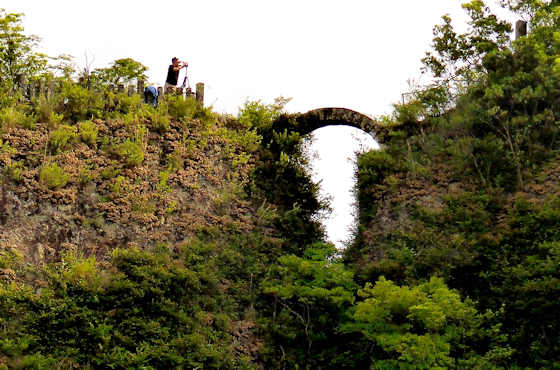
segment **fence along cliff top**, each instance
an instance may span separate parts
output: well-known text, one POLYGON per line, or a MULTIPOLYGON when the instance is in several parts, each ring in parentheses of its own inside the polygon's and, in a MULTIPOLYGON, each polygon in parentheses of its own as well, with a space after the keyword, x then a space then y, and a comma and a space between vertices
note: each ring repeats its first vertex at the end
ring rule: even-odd
MULTIPOLYGON (((48 81, 48 85, 45 80, 33 81, 26 82, 25 75, 19 75, 17 80, 18 82, 18 88, 24 97, 30 99, 35 98, 40 96, 44 96, 48 99, 52 97, 57 87, 55 81, 53 80, 48 81)), ((204 106, 204 83, 200 82, 196 84, 196 92, 192 93, 190 89, 176 88, 173 93, 174 94, 184 97, 184 98, 194 96, 196 100, 204 106)), ((128 85, 128 95, 132 97, 135 93, 143 95, 145 86, 145 80, 138 80, 136 86, 132 85, 128 85)), ((116 87, 118 92, 123 93, 125 92, 125 84, 120 84, 116 87)), ((164 95, 163 89, 158 86, 158 92, 160 96, 164 95)))

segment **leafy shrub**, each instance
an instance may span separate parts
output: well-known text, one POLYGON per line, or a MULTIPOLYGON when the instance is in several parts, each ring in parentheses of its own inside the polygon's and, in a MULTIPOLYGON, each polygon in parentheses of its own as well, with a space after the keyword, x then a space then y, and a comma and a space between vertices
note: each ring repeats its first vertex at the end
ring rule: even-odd
POLYGON ((358 175, 360 183, 361 181, 360 188, 363 185, 378 184, 382 184, 384 178, 395 171, 396 163, 395 158, 385 151, 371 151, 361 156, 358 160, 358 166, 359 170, 358 175))
POLYGON ((48 123, 49 123, 54 126, 55 126, 62 122, 63 118, 64 118, 63 114, 58 114, 54 112, 51 112, 48 119, 48 123))
POLYGON ((228 144, 230 143, 240 147, 245 151, 253 153, 257 151, 260 146, 261 140, 262 142, 262 137, 258 134, 256 129, 245 129, 237 130, 225 128, 220 128, 213 133, 219 136, 226 139, 228 144))
POLYGON ((171 201, 167 207, 165 211, 168 215, 172 214, 177 211, 178 206, 178 202, 176 201, 171 201))
POLYGON ((175 172, 184 167, 184 158, 183 160, 184 152, 186 151, 183 146, 180 146, 180 147, 176 149, 171 153, 167 155, 167 162, 168 170, 175 172))
POLYGON ((28 129, 34 129, 36 122, 36 118, 34 114, 27 114, 21 110, 13 107, 9 107, 4 109, 0 111, 0 127, 13 127, 17 126, 22 127, 28 129))
POLYGON ((234 138, 237 143, 245 150, 250 152, 254 152, 258 149, 261 142, 262 138, 255 130, 249 130, 243 131, 238 133, 234 138))
POLYGON ((167 97, 167 108, 170 116, 178 120, 183 120, 193 118, 199 110, 199 103, 192 98, 187 98, 183 100, 181 97, 172 95, 167 97))
POLYGON ((102 94, 97 92, 91 91, 76 84, 69 82, 63 84, 61 93, 60 94, 61 110, 66 118, 74 122, 95 118, 99 118, 103 116, 104 100, 102 94))
POLYGON ((135 135, 135 141, 141 143, 145 143, 148 134, 148 130, 145 125, 139 124, 136 126, 135 135))
POLYGON ((199 108, 194 115, 193 118, 196 119, 201 120, 199 121, 207 126, 214 123, 216 119, 211 107, 204 107, 200 105, 199 104, 199 108))
POLYGON ((91 166, 88 166, 81 169, 79 174, 78 177, 78 181, 82 186, 87 184, 97 178, 98 174, 94 171, 91 170, 91 166))
POLYGON ((505 143, 494 135, 487 135, 485 138, 473 140, 473 152, 471 165, 475 172, 480 176, 481 180, 485 185, 501 187, 510 190, 514 189, 517 181, 515 163, 511 154, 508 150, 505 143))
POLYGON ((215 280, 204 271, 187 266, 185 259, 171 253, 165 246, 159 246, 153 254, 134 249, 114 250, 109 269, 101 271, 94 258, 82 259, 71 253, 63 253, 62 263, 46 267, 46 285, 39 294, 18 284, 4 285, 0 288, 0 318, 6 323, 5 330, 0 331, 2 362, 13 368, 53 369, 58 368, 143 368, 150 369, 203 368, 243 368, 234 354, 229 329, 231 318, 216 309, 222 301, 217 297, 215 280))
POLYGON ((126 183, 126 179, 122 176, 119 176, 117 177, 116 177, 114 182, 111 187, 112 192, 115 194, 120 195, 124 190, 125 192, 127 187, 126 183))
POLYGON ((91 121, 84 121, 79 123, 78 128, 79 126, 79 134, 81 141, 87 144, 92 146, 96 144, 97 137, 98 133, 98 128, 97 130, 96 124, 91 121))
POLYGON ((170 189, 168 183, 167 184, 170 174, 170 170, 165 170, 167 171, 161 171, 159 174, 159 181, 156 189, 162 192, 168 192, 170 189))
POLYGON ((15 105, 21 97, 21 93, 18 90, 14 91, 14 87, 13 82, 9 79, 5 78, 0 81, 0 109, 10 107, 15 105))
POLYGON ((17 151, 15 148, 11 147, 9 141, 3 141, 1 138, 0 140, 0 154, 4 154, 5 153, 9 157, 17 153, 17 151))
POLYGON ((4 269, 8 268, 15 269, 20 265, 24 265, 24 257, 22 253, 16 249, 12 248, 8 248, 0 251, 0 268, 4 269))
POLYGON ((37 105, 35 109, 37 116, 39 122, 46 123, 50 123, 51 127, 55 127, 63 121, 64 115, 56 113, 56 102, 52 99, 48 100, 43 96, 41 96, 37 105))
POLYGON ((126 115, 133 112, 137 111, 142 104, 141 97, 140 95, 134 95, 130 96, 126 93, 118 93, 108 92, 105 96, 105 100, 104 113, 111 117, 114 117, 120 115, 126 115))
POLYGON ((132 167, 140 165, 144 159, 144 156, 142 144, 140 142, 127 139, 126 141, 116 146, 115 151, 116 155, 120 158, 124 160, 127 166, 132 167))
POLYGON ((156 210, 156 206, 152 199, 150 199, 144 196, 137 196, 139 197, 135 197, 132 201, 131 207, 132 211, 137 213, 143 215, 153 214, 156 210))
POLYGON ((386 151, 371 151, 359 156, 357 165, 358 169, 357 176, 357 181, 359 212, 360 221, 365 224, 375 215, 376 209, 375 203, 371 198, 371 188, 374 187, 384 186, 385 182, 391 188, 393 188, 396 178, 391 176, 399 171, 399 165, 397 159, 392 155, 386 151))
POLYGON ((23 180, 23 169, 24 171, 23 164, 20 162, 14 162, 6 166, 6 174, 8 178, 17 183, 21 183, 23 180))
POLYGON ((53 189, 59 188, 64 186, 67 184, 69 177, 64 171, 63 169, 59 167, 55 162, 51 164, 42 166, 39 173, 39 179, 41 183, 45 184, 48 188, 53 189))
POLYGON ((284 106, 290 99, 277 98, 274 104, 264 104, 260 101, 246 101, 238 116, 238 121, 243 128, 257 128, 261 130, 266 130, 272 126, 272 124, 282 113, 284 106))
POLYGON ((131 112, 126 114, 118 116, 118 118, 120 121, 121 119, 125 126, 131 126, 135 124, 139 119, 140 115, 134 112, 131 112))
POLYGON ((73 126, 63 125, 56 129, 55 131, 51 132, 48 143, 48 147, 51 153, 58 153, 66 149, 68 145, 73 143, 77 139, 76 129, 77 128, 73 126))
POLYGON ((170 126, 170 120, 168 115, 159 113, 157 113, 152 116, 152 126, 157 132, 162 133, 166 132, 169 130, 170 126))
MULTIPOLYGON (((148 121, 153 129, 161 133, 163 133, 169 130, 170 116, 168 112, 166 103, 161 103, 156 109, 151 105, 144 105, 138 110, 137 117, 145 121, 148 121)), ((173 99, 170 96, 169 99, 173 99)))
POLYGON ((120 169, 119 169, 113 165, 110 166, 105 168, 101 170, 101 177, 104 179, 110 179, 114 178, 120 174, 120 169))

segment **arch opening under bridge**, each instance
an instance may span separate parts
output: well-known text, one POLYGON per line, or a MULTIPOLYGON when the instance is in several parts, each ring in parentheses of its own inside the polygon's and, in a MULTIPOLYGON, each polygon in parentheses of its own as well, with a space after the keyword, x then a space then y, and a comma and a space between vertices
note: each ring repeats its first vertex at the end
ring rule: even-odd
POLYGON ((304 140, 309 140, 305 146, 305 151, 310 160, 310 174, 314 182, 321 182, 320 198, 330 198, 331 212, 320 215, 320 221, 324 225, 327 237, 340 251, 346 247, 355 233, 357 208, 354 190, 356 185, 355 173, 356 169, 356 158, 355 153, 379 149, 376 137, 380 129, 376 122, 369 117, 358 112, 343 108, 324 108, 307 112, 296 116, 292 123, 293 130, 306 137, 304 140))

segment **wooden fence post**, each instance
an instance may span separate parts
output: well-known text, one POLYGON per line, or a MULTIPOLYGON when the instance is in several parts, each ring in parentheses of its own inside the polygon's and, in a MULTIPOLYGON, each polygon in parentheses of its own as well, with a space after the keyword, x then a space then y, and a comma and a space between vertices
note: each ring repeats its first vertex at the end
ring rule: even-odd
POLYGON ((34 96, 39 99, 41 94, 41 82, 39 81, 35 81, 34 88, 34 96))
POLYGON ((199 83, 196 84, 196 101, 200 102, 203 106, 204 104, 204 83, 199 82, 199 83))
POLYGON ((181 98, 182 100, 183 98, 184 91, 182 87, 177 87, 174 92, 176 96, 181 98))
POLYGON ((47 90, 47 100, 51 99, 54 97, 55 93, 55 82, 54 80, 50 80, 49 83, 47 90))
POLYGON ((125 90, 124 84, 118 84, 117 88, 119 93, 123 93, 125 90))
POLYGON ((30 81, 29 86, 29 100, 30 100, 36 97, 37 86, 37 82, 35 81, 30 81))
POLYGON ((41 97, 45 97, 46 95, 46 83, 44 79, 41 79, 39 82, 39 96, 41 97))
POLYGON ((19 74, 17 77, 17 87, 22 95, 24 96, 26 95, 25 88, 25 75, 23 74, 19 74))
POLYGON ((527 35, 527 22, 522 20, 518 20, 515 25, 515 38, 516 40, 519 39, 519 38, 527 35))
POLYGON ((130 97, 134 95, 136 89, 134 85, 129 85, 128 88, 128 96, 130 97))
POLYGON ((144 80, 138 80, 137 83, 137 93, 141 95, 143 95, 144 91, 144 84, 145 84, 144 80))
POLYGON ((162 98, 164 94, 163 87, 162 88, 161 86, 157 88, 158 94, 158 98, 162 98))

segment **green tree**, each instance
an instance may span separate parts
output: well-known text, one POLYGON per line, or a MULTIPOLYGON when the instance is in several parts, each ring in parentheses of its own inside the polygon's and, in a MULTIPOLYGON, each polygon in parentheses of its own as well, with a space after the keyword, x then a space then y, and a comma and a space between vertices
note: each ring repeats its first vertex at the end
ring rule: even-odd
POLYGON ((263 283, 263 293, 274 297, 274 311, 266 326, 271 336, 270 341, 276 351, 281 348, 286 352, 284 359, 290 364, 325 365, 336 361, 336 357, 345 351, 337 349, 344 343, 336 332, 337 326, 347 309, 354 303, 356 286, 353 280, 353 273, 334 257, 335 249, 331 244, 318 243, 307 248, 302 258, 291 254, 278 258, 278 265, 274 266, 274 274, 263 283))
POLYGON ((110 67, 97 69, 92 72, 94 78, 105 84, 117 85, 121 83, 130 83, 134 80, 139 79, 146 79, 147 77, 145 73, 148 69, 147 67, 131 58, 116 59, 110 67))
POLYGON ((470 17, 469 23, 470 27, 468 33, 458 34, 451 24, 451 19, 448 15, 442 16, 443 24, 434 27, 433 51, 428 52, 423 60, 426 71, 430 71, 436 79, 436 84, 444 84, 456 92, 461 92, 468 84, 477 80, 485 70, 481 62, 484 56, 508 45, 511 26, 508 22, 499 20, 490 10, 482 0, 473 0, 462 5, 470 17))
POLYGON ((0 9, 0 77, 9 81, 15 83, 18 75, 25 74, 27 78, 31 78, 40 72, 45 71, 47 64, 47 59, 46 55, 36 52, 36 48, 39 42, 39 37, 32 35, 25 35, 22 23, 23 14, 19 13, 7 13, 4 9, 0 9))
POLYGON ((478 330, 480 318, 471 301, 461 301, 458 292, 449 289, 440 278, 431 277, 430 281, 416 286, 398 286, 382 277, 374 285, 368 283, 357 293, 364 299, 353 308, 352 321, 342 325, 341 330, 348 333, 360 332, 371 345, 370 353, 372 368, 378 369, 401 368, 449 368, 468 363, 489 366, 494 358, 501 359, 510 355, 511 351, 507 349, 501 349, 481 359, 479 355, 471 353, 467 344, 469 337, 473 337, 478 330))
MULTIPOLYGON (((423 60, 426 70, 431 72, 435 78, 434 86, 445 86, 451 93, 452 105, 460 107, 475 137, 485 140, 492 135, 504 144, 505 155, 514 166, 515 184, 496 184, 500 186, 521 188, 525 182, 527 169, 543 158, 544 147, 555 144, 557 126, 555 122, 560 118, 558 113, 550 103, 560 98, 560 35, 558 31, 560 8, 556 2, 548 3, 530 0, 520 1, 502 1, 502 5, 514 11, 530 16, 533 27, 529 36, 511 42, 509 36, 512 30, 510 24, 497 18, 481 0, 475 0, 463 5, 469 15, 471 29, 466 33, 458 35, 452 27, 450 18, 445 15, 443 24, 435 27, 433 49, 423 60)), ((473 155, 473 165, 481 176, 485 165, 484 154, 479 155, 475 149, 473 155)), ((486 173, 485 178, 497 178, 497 172, 486 173)))

